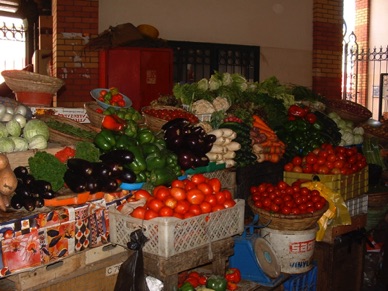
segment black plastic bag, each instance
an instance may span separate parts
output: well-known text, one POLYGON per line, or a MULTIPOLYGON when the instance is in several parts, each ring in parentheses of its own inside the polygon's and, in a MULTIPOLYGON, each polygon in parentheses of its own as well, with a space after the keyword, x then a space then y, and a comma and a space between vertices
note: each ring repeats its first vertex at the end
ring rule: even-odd
POLYGON ((149 291, 146 281, 146 277, 144 271, 143 253, 142 249, 148 238, 146 237, 141 229, 139 229, 131 233, 130 238, 130 242, 126 243, 129 249, 134 251, 126 261, 121 265, 116 282, 115 286, 114 291, 149 291))

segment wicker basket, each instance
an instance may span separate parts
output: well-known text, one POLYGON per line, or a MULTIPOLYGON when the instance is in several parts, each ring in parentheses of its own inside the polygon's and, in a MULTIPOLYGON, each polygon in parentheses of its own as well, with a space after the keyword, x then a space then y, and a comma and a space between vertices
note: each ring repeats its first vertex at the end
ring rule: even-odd
POLYGON ((100 127, 105 114, 99 113, 95 110, 99 109, 103 109, 94 101, 90 101, 92 102, 86 102, 84 105, 84 107, 88 116, 89 120, 91 124, 92 125, 99 128, 100 127))
POLYGON ((144 111, 151 108, 154 109, 160 110, 164 109, 171 110, 177 110, 186 111, 183 109, 178 107, 168 106, 147 106, 142 108, 142 114, 145 120, 145 123, 148 128, 155 132, 159 132, 162 128, 162 127, 168 120, 161 119, 150 115, 145 113, 144 111))
MULTIPOLYGON (((46 122, 55 121, 67 124, 72 126, 77 129, 87 131, 95 135, 100 129, 92 126, 86 125, 88 124, 79 123, 76 121, 62 116, 54 115, 42 114, 44 115, 38 115, 35 117, 46 122)), ((81 141, 86 141, 93 142, 93 139, 80 137, 67 134, 55 129, 49 127, 49 141, 55 143, 67 146, 68 145, 73 145, 81 141)))
POLYGON ((276 213, 272 213, 268 211, 255 207, 252 199, 249 197, 247 202, 253 213, 259 215, 259 220, 262 225, 268 225, 271 229, 285 230, 304 230, 309 229, 315 225, 323 214, 324 214, 330 205, 326 202, 326 206, 317 212, 299 215, 287 215, 276 213))
POLYGON ((334 112, 338 114, 342 119, 351 121, 355 124, 359 124, 366 121, 372 117, 372 112, 365 107, 357 103, 347 100, 341 100, 331 99, 325 101, 326 109, 327 112, 334 112), (348 108, 346 111, 344 107, 348 108))
POLYGON ((64 81, 58 78, 26 71, 22 70, 6 70, 1 73, 8 87, 15 92, 35 92, 56 94, 59 89, 64 85, 64 81))

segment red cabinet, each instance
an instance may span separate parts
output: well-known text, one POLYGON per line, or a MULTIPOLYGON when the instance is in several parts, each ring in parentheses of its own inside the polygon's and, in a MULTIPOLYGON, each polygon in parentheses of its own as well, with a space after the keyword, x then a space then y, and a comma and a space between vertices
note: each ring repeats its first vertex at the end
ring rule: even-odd
POLYGON ((124 94, 132 100, 134 108, 138 110, 145 106, 149 105, 151 101, 156 99, 161 95, 165 95, 172 94, 173 82, 173 53, 171 49, 165 48, 146 48, 120 47, 101 51, 99 57, 99 86, 103 88, 116 87, 124 94))

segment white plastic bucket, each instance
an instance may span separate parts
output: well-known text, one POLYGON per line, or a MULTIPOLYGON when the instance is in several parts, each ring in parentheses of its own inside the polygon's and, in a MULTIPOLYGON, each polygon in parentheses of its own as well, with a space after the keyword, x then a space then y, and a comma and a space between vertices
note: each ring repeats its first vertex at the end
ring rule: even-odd
POLYGON ((284 230, 278 230, 267 228, 261 229, 261 236, 268 241, 276 255, 281 268, 281 272, 291 274, 297 274, 309 271, 312 267, 312 258, 314 253, 316 234, 318 230, 318 226, 311 229, 298 231, 284 230))

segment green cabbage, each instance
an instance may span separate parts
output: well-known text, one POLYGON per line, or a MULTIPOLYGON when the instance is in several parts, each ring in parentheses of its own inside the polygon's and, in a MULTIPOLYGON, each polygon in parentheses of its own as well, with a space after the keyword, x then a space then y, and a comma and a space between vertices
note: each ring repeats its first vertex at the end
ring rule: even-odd
POLYGON ((15 146, 14 150, 15 152, 20 151, 24 151, 28 150, 28 143, 25 138, 21 137, 10 137, 14 142, 15 146))
POLYGON ((6 124, 6 128, 10 136, 15 137, 19 137, 21 135, 22 129, 20 125, 17 121, 13 119, 13 120, 8 121, 6 124))
POLYGON ((28 142, 28 148, 31 149, 46 149, 48 145, 48 143, 44 135, 38 134, 39 135, 34 135, 28 142))
POLYGON ((31 139, 35 136, 37 135, 41 135, 45 138, 46 142, 48 141, 49 137, 49 128, 47 124, 43 121, 38 119, 33 119, 28 121, 23 129, 23 136, 30 144, 31 139))
POLYGON ((6 127, 3 123, 0 123, 0 138, 5 137, 7 137, 9 134, 6 127))
POLYGON ((3 137, 1 138, 0 139, 0 152, 5 153, 9 153, 14 152, 15 144, 13 140, 9 137, 3 137))

